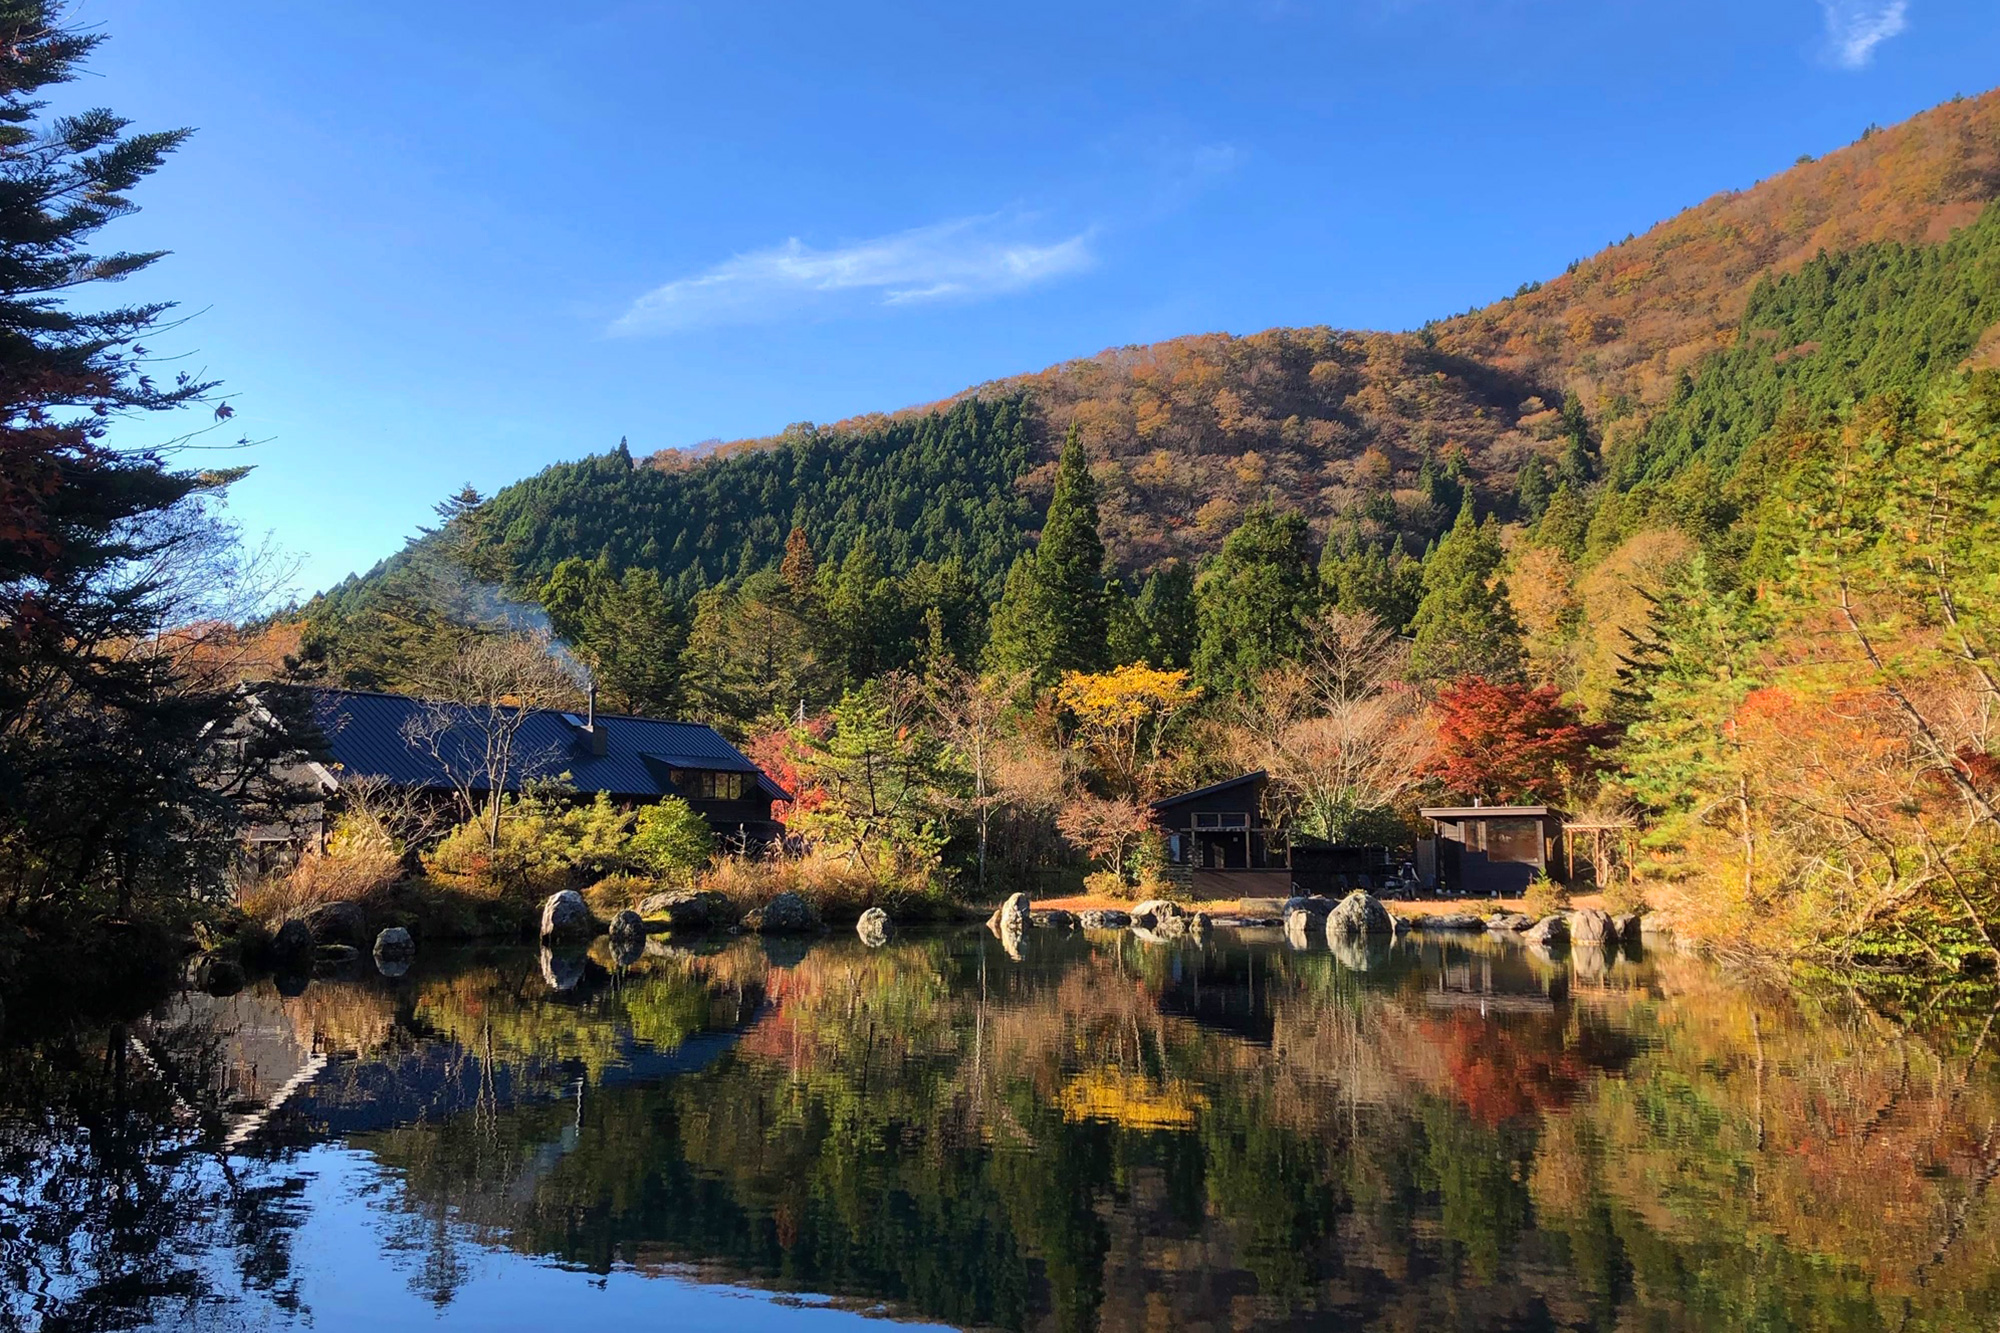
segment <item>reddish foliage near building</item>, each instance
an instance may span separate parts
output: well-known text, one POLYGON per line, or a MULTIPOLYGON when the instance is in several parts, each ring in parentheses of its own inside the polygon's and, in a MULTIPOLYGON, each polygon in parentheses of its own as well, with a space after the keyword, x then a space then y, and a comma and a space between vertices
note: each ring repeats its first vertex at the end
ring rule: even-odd
POLYGON ((824 715, 807 721, 799 728, 781 727, 748 735, 742 747, 744 754, 774 782, 792 795, 791 802, 773 802, 772 818, 786 824, 796 815, 810 813, 826 800, 828 793, 812 776, 807 762, 808 748, 799 735, 800 730, 822 740, 830 729, 830 719, 824 715))
POLYGON ((1428 772, 1455 798, 1502 803, 1554 804, 1604 765, 1603 755, 1618 741, 1617 728, 1587 721, 1552 688, 1494 683, 1474 676, 1449 685, 1437 698, 1438 746, 1428 772))

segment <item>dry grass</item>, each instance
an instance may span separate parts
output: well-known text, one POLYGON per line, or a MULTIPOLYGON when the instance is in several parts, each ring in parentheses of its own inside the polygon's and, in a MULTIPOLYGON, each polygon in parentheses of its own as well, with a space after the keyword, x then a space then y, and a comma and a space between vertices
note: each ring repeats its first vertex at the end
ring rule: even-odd
POLYGON ((366 902, 387 892, 403 878, 402 860, 392 847, 370 843, 336 845, 326 853, 305 855, 289 871, 264 877, 243 892, 240 905, 249 917, 272 925, 303 916, 324 905, 338 901, 366 902))
POLYGON ((798 856, 758 857, 722 857, 696 878, 693 888, 718 892, 729 898, 739 911, 747 911, 784 892, 794 892, 811 902, 827 920, 848 920, 877 905, 895 915, 925 914, 943 911, 948 897, 935 881, 898 876, 868 865, 856 859, 815 849, 798 856))

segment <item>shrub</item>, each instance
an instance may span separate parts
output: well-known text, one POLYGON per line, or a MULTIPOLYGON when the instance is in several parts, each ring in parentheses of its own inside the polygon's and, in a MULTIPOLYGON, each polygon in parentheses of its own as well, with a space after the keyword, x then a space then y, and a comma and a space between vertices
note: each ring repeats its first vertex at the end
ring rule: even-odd
POLYGON ((1647 913, 1648 906, 1641 886, 1629 876, 1620 874, 1612 876, 1612 882, 1602 889, 1602 901, 1604 910, 1614 915, 1647 913))
POLYGON ((1541 873, 1530 883, 1524 895, 1524 910, 1529 915, 1541 918, 1567 911, 1571 904, 1570 897, 1567 887, 1541 873))
POLYGON ((625 851, 629 864, 669 882, 684 883, 709 863, 715 850, 713 834, 707 823, 686 801, 674 796, 641 810, 625 851))
POLYGON ((476 820, 453 829, 424 859, 430 873, 459 879, 490 895, 534 897, 586 885, 624 868, 633 816, 617 810, 602 792, 586 805, 564 800, 560 794, 537 792, 508 800, 502 814, 497 845, 489 845, 484 826, 476 820))
POLYGON ((403 878, 402 849, 378 821, 365 815, 343 814, 337 821, 324 852, 307 852, 287 871, 266 877, 241 894, 241 904, 248 917, 273 923, 304 915, 321 906, 336 901, 364 901, 378 896, 403 878))
POLYGON ((1083 886, 1086 893, 1094 897, 1106 897, 1118 899, 1129 898, 1132 888, 1120 875, 1108 870, 1097 870, 1085 876, 1083 886))
POLYGON ((659 881, 643 875, 621 872, 602 878, 583 891, 584 898, 594 912, 607 919, 622 910, 635 907, 643 899, 660 889, 659 881))
POLYGON ((896 917, 939 915, 950 901, 940 881, 928 874, 902 874, 851 856, 816 848, 801 854, 759 857, 721 856, 694 879, 695 888, 723 893, 743 912, 761 905, 781 892, 793 891, 808 899, 827 920, 848 920, 877 905, 896 917))

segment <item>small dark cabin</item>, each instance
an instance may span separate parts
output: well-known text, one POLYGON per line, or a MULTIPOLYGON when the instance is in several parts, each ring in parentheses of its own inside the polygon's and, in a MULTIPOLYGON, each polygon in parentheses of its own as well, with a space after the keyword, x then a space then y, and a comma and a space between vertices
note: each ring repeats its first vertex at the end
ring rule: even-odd
MULTIPOLYGON (((1450 896, 1519 896, 1537 876, 1548 873, 1554 842, 1561 832, 1561 816, 1547 806, 1475 806, 1422 808, 1421 815, 1432 822, 1436 836, 1428 850, 1435 856, 1435 877, 1441 889, 1450 896)), ((1422 865, 1426 848, 1420 847, 1420 872, 1432 869, 1422 865)))
MULTIPOLYGON (((584 797, 603 792, 621 806, 652 804, 672 795, 685 799, 719 835, 761 844, 782 835, 782 827, 771 818, 772 803, 790 796, 713 728, 697 723, 597 713, 594 707, 583 712, 532 709, 515 736, 513 761, 503 786, 511 794, 534 782, 562 778, 584 797)), ((483 743, 475 711, 469 706, 439 705, 385 693, 316 688, 308 691, 330 762, 312 765, 321 785, 333 796, 343 781, 364 775, 403 787, 448 794, 455 789, 448 769, 431 750, 434 746, 464 772, 475 771, 483 743), (426 743, 416 737, 435 728, 438 708, 447 709, 437 741, 426 743), (463 723, 451 721, 452 708, 464 712, 463 723)))

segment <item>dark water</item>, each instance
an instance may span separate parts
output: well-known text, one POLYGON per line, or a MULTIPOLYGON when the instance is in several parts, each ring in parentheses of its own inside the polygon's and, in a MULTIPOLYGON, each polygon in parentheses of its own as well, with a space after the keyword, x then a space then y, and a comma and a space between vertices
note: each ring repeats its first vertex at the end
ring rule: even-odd
POLYGON ((1758 985, 1683 956, 1540 958, 1511 942, 1430 939, 1348 956, 1290 950, 1272 931, 1165 947, 1122 935, 1031 934, 1019 960, 982 932, 863 947, 852 939, 656 950, 628 967, 509 951, 432 959, 400 979, 368 974, 177 1001, 142 1023, 11 1050, 0 1069, 0 1328, 837 1328, 884 1317, 958 1327, 1133 1330, 1229 1328, 1951 1330, 2000 1328, 2000 1103, 1990 991, 1936 990, 1889 1004, 1829 987, 1758 985))

